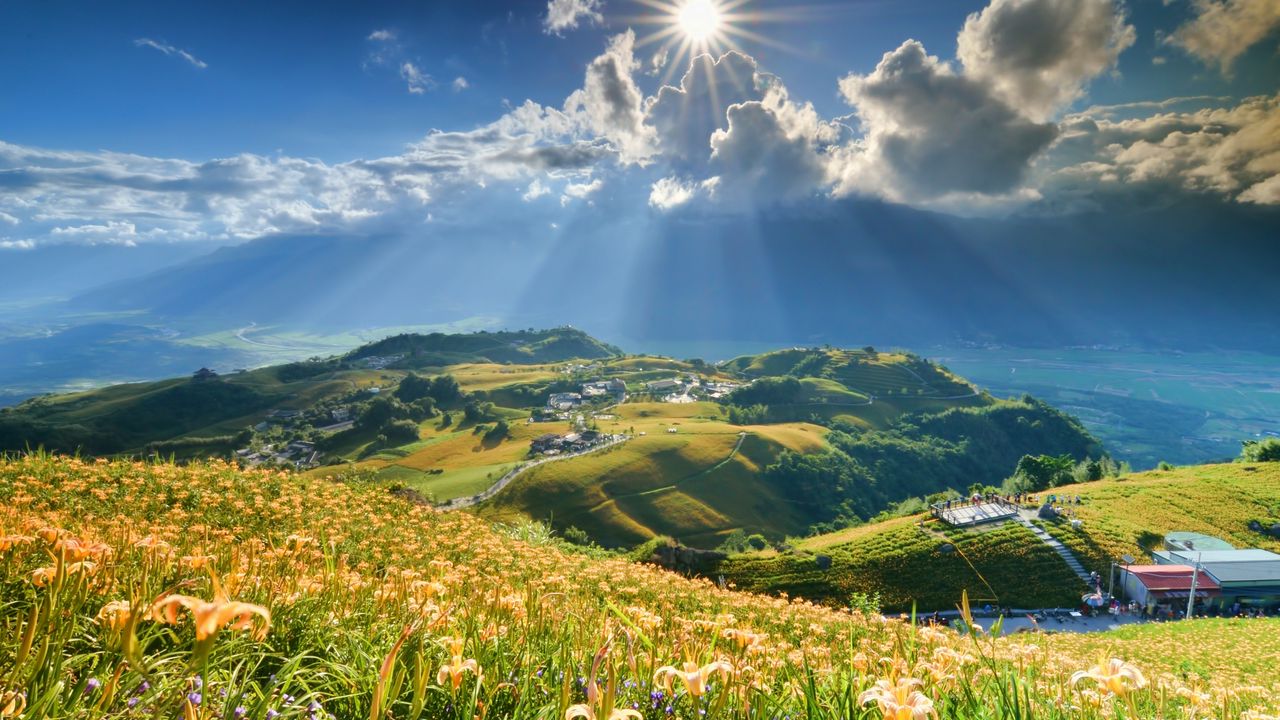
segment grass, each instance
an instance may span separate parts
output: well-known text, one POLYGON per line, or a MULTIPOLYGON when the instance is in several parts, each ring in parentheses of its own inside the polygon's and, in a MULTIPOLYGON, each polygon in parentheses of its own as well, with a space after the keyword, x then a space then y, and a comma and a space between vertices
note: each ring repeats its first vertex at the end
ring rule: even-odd
POLYGON ((493 527, 466 513, 439 514, 391 495, 384 484, 330 482, 277 472, 241 471, 219 463, 187 466, 79 460, 37 455, 0 462, 0 690, 0 710, 12 717, 331 718, 546 719, 578 714, 607 718, 612 708, 631 708, 644 720, 674 717, 860 719, 884 717, 875 699, 886 685, 920 692, 910 700, 921 713, 962 720, 1032 717, 1048 720, 1157 717, 1240 718, 1244 712, 1276 713, 1280 623, 1207 621, 1144 627, 1104 636, 968 637, 946 629, 915 629, 895 619, 730 590, 620 560, 570 552, 543 532, 493 527), (1092 666, 1101 648, 1143 674, 1147 682, 1072 680, 1072 673, 1092 666), (706 668, 710 684, 686 683, 662 668, 688 662, 706 668), (196 630, 185 607, 225 610, 196 630))
POLYGON ((627 403, 615 409, 617 419, 598 422, 601 432, 633 434, 633 439, 618 447, 529 469, 480 511, 490 517, 536 517, 560 527, 577 526, 606 547, 632 546, 658 535, 670 535, 697 547, 714 547, 735 529, 748 528, 780 538, 808 527, 804 513, 787 505, 777 490, 766 485, 760 474, 783 450, 814 451, 825 447, 825 428, 802 423, 762 426, 735 426, 724 421, 722 408, 712 403, 627 403), (735 453, 741 433, 746 433, 739 451, 735 453))
POLYGON ((1280 463, 1243 464, 1230 463, 1177 468, 1169 471, 1154 470, 1110 480, 1058 488, 1052 492, 1083 499, 1083 505, 1070 506, 1083 522, 1081 530, 1072 530, 1068 523, 1047 523, 1046 529, 1070 548, 1087 567, 1105 574, 1112 560, 1128 555, 1142 560, 1153 543, 1159 544, 1165 534, 1176 531, 1198 532, 1217 536, 1238 547, 1259 547, 1280 553, 1280 540, 1249 529, 1249 521, 1280 517, 1280 463))
POLYGON ((793 552, 740 555, 729 559, 718 571, 742 588, 762 592, 783 592, 821 602, 843 604, 856 593, 870 595, 878 592, 885 608, 906 611, 915 605, 923 611, 952 609, 957 595, 965 591, 977 602, 1014 607, 1050 607, 1078 605, 1082 585, 1062 559, 1023 527, 1014 523, 978 531, 941 533, 935 524, 926 531, 917 526, 918 519, 910 516, 799 542, 793 552), (826 558, 830 566, 819 564, 819 556, 826 558), (955 548, 955 552, 944 552, 945 544, 955 548))

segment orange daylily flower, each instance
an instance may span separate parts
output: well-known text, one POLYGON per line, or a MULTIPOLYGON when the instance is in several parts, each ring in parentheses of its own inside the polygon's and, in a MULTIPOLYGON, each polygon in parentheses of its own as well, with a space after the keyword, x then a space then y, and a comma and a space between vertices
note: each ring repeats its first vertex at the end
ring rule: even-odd
POLYGON ((474 658, 462 659, 463 641, 459 638, 449 638, 449 644, 452 656, 450 661, 441 667, 437 675, 437 684, 444 686, 447 679, 450 683, 452 689, 455 693, 462 683, 463 675, 467 672, 471 672, 478 680, 482 677, 481 668, 474 658))
POLYGON ((26 707, 26 696, 16 691, 0 691, 0 718, 15 718, 21 715, 26 707))
POLYGON ((132 611, 130 601, 116 600, 108 603, 100 609, 95 619, 98 624, 107 629, 116 632, 122 631, 127 625, 132 611))
POLYGON ((197 644, 213 640, 219 632, 225 628, 235 630, 253 630, 256 618, 261 620, 254 634, 255 639, 262 640, 268 632, 272 620, 269 609, 259 605, 229 600, 220 583, 214 579, 215 596, 212 601, 178 594, 165 596, 152 603, 150 614, 154 621, 166 624, 177 624, 179 610, 185 609, 190 612, 195 624, 197 644))

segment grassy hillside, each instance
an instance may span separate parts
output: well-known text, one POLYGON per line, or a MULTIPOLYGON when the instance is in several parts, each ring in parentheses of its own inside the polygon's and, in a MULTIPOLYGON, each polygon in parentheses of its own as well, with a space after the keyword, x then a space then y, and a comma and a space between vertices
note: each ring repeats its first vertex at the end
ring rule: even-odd
POLYGON ((1156 470, 1125 476, 1117 480, 1066 486, 1053 491, 1066 495, 1082 497, 1083 504, 1071 507, 1083 522, 1081 530, 1073 530, 1068 523, 1047 523, 1043 527, 1073 550, 1086 566, 1106 574, 1111 562, 1127 554, 1137 558, 1145 557, 1147 548, 1158 547, 1165 534, 1176 531, 1200 532, 1218 537, 1238 547, 1259 547, 1280 553, 1280 538, 1250 529, 1250 521, 1257 521, 1264 529, 1280 521, 1280 462, 1252 464, 1238 463, 1181 467, 1166 471, 1156 470))
POLYGON ((670 404, 632 403, 617 407, 615 419, 598 421, 602 432, 633 434, 633 438, 621 446, 582 457, 548 464, 524 473, 482 512, 501 517, 514 513, 552 519, 557 527, 577 526, 598 542, 611 547, 634 545, 658 534, 672 535, 684 543, 714 548, 728 533, 741 528, 763 529, 775 536, 803 531, 811 521, 808 510, 789 503, 778 489, 763 481, 763 470, 786 450, 812 452, 824 448, 825 428, 802 423, 762 426, 738 426, 727 423, 719 406, 711 403, 670 404))
MULTIPOLYGON (((1079 601, 1081 585, 1059 556, 1017 523, 962 531, 952 530, 920 514, 806 538, 785 555, 772 551, 732 556, 716 570, 746 589, 763 592, 784 592, 822 602, 846 602, 852 593, 879 593, 887 608, 906 609, 914 602, 924 609, 947 609, 954 604, 948 599, 961 590, 995 604, 1026 607, 1071 605, 1079 601), (818 556, 830 558, 830 567, 819 567, 818 556), (944 544, 954 545, 958 552, 942 552, 944 544)), ((1207 465, 1148 472, 1054 489, 1054 493, 1082 497, 1083 504, 1070 506, 1084 522, 1081 530, 1073 530, 1067 522, 1041 524, 1074 552, 1085 566, 1106 576, 1112 560, 1128 554, 1142 562, 1168 531, 1196 531, 1220 537, 1240 547, 1259 547, 1280 552, 1280 539, 1249 529, 1252 520, 1267 528, 1280 520, 1280 463, 1207 465)))
MULTIPOLYGON (((184 378, 113 386, 85 392, 36 398, 11 408, 0 409, 0 450, 22 450, 28 447, 101 455, 144 452, 149 443, 184 437, 214 438, 234 434, 261 421, 268 409, 302 410, 321 400, 362 388, 394 385, 406 374, 404 369, 462 364, 463 381, 477 389, 490 389, 507 384, 553 379, 556 372, 543 365, 534 373, 517 375, 493 363, 562 363, 567 360, 611 357, 618 351, 571 327, 554 330, 456 334, 399 335, 367 345, 341 357, 275 366, 203 380, 184 378), (402 354, 401 362, 385 369, 369 369, 368 358, 386 358, 402 354)), ((209 454, 226 454, 235 444, 213 443, 209 454)))
POLYGON ((83 461, 38 456, 0 463, 0 618, 0 666, 5 668, 0 707, 9 717, 368 718, 438 718, 443 720, 563 718, 573 704, 590 704, 569 714, 608 718, 613 708, 631 708, 644 720, 672 717, 839 719, 881 717, 879 709, 858 697, 881 682, 920 691, 912 702, 927 715, 926 702, 943 718, 1035 717, 1050 720, 1149 717, 1239 718, 1247 710, 1274 714, 1280 694, 1280 626, 1274 621, 1188 623, 1135 628, 1113 636, 970 638, 946 629, 915 630, 897 620, 733 591, 626 562, 567 552, 535 528, 494 528, 465 513, 440 514, 395 497, 382 485, 325 482, 265 471, 239 472, 223 464, 178 466, 83 461), (1100 654, 1137 663, 1145 683, 1114 684, 1119 696, 1088 679, 1077 685, 1070 676, 1095 664, 1100 654), (709 684, 671 678, 668 669, 687 661, 704 668, 709 684), (204 614, 211 606, 223 610, 195 630, 187 607, 204 614))

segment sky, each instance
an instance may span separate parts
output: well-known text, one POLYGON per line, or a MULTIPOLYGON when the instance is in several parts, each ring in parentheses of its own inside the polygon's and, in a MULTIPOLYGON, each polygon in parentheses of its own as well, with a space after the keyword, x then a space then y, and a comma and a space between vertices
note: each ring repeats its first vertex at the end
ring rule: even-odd
POLYGON ((1280 206, 1280 0, 879 0, 805 3, 774 0, 530 0, 523 2, 89 2, 6 0, 0 3, 0 256, 54 245, 236 243, 280 233, 424 233, 434 224, 526 223, 552 232, 601 207, 643 219, 682 213, 756 213, 803 203, 866 198, 958 215, 1058 214, 1191 197, 1224 205, 1280 206))

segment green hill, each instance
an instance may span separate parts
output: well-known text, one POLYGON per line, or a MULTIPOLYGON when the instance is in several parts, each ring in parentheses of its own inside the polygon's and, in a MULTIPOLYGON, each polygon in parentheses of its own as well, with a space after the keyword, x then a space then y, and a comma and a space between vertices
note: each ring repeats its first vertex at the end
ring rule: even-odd
MULTIPOLYGON (((878 594, 886 609, 906 610, 914 603, 922 610, 950 609, 962 589, 977 601, 1016 607, 1069 606, 1078 603, 1083 586, 1056 553, 1016 522, 965 530, 953 530, 926 516, 916 514, 799 540, 784 553, 769 551, 734 555, 710 570, 744 589, 767 593, 782 592, 826 603, 844 604, 855 593, 878 594)), ((1280 463, 1241 464, 1233 463, 1153 471, 1055 489, 1051 492, 1082 497, 1083 504, 1070 506, 1084 522, 1078 531, 1065 522, 1041 523, 1044 528, 1070 548, 1086 567, 1106 577, 1112 561, 1128 554, 1142 561, 1169 531, 1193 531, 1217 536, 1240 547, 1258 547, 1280 552, 1280 539, 1251 527, 1267 530, 1280 519, 1280 463)))
POLYGON ((15 451, 42 446, 50 450, 101 455, 144 452, 149 445, 186 438, 189 442, 175 444, 197 455, 227 455, 237 434, 263 420, 267 410, 304 411, 319 402, 365 388, 395 386, 409 368, 448 366, 464 363, 551 363, 577 359, 599 359, 619 354, 617 350, 574 328, 537 331, 487 332, 460 334, 399 335, 369 344, 343 356, 281 365, 214 377, 194 377, 121 385, 71 394, 39 397, 0 411, 0 451, 15 451))

